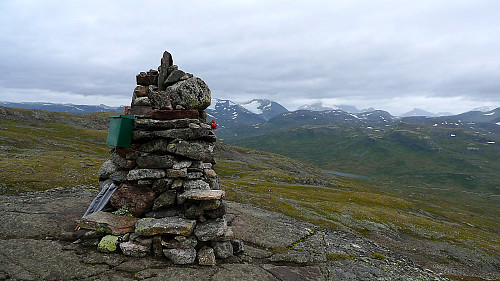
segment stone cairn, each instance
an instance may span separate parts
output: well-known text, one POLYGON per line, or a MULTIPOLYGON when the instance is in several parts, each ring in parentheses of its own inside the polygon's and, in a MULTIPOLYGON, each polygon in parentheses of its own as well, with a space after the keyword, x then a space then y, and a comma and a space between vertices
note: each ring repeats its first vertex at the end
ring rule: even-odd
POLYGON ((112 150, 111 156, 99 170, 100 185, 103 189, 113 184, 116 188, 104 210, 89 214, 80 220, 79 226, 86 231, 83 241, 84 245, 97 245, 99 251, 106 252, 120 251, 125 255, 139 257, 150 255, 167 258, 176 264, 191 264, 197 262, 202 265, 214 265, 217 259, 225 259, 243 250, 243 243, 235 238, 225 218, 226 206, 222 200, 225 192, 220 189, 218 177, 212 168, 215 163, 213 155, 213 147, 216 140, 211 125, 206 123, 206 114, 204 110, 211 104, 211 95, 208 86, 200 79, 179 69, 173 62, 171 54, 165 51, 158 69, 142 72, 136 76, 137 86, 134 90, 129 114, 135 115, 135 123, 130 148, 117 147, 112 150))

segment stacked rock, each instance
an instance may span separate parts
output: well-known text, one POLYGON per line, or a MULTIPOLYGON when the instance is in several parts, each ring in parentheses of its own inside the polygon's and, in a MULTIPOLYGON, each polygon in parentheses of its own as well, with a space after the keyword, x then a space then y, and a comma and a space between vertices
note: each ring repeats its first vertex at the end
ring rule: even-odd
POLYGON ((212 126, 206 123, 205 109, 210 105, 211 97, 209 88, 201 79, 180 70, 174 65, 171 54, 165 51, 159 69, 137 74, 137 86, 134 91, 130 111, 136 117, 133 133, 132 142, 129 148, 117 147, 113 150, 111 156, 99 170, 100 184, 103 189, 113 185, 117 187, 110 199, 107 209, 83 217, 79 224, 81 228, 92 230, 85 234, 87 244, 98 244, 98 249, 105 252, 121 250, 125 255, 136 256, 152 255, 157 256, 165 256, 176 264, 191 264, 197 260, 200 265, 215 265, 216 258, 225 259, 243 249, 243 243, 234 237, 225 217, 226 207, 222 199, 226 193, 220 189, 218 177, 212 168, 214 164, 213 147, 216 138, 212 130, 212 126))

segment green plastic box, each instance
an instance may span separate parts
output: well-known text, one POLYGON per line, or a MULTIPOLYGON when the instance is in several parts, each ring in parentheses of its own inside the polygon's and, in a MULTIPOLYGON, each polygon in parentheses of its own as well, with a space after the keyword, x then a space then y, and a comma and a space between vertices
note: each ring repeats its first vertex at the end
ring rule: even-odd
POLYGON ((125 147, 127 148, 131 146, 132 136, 134 125, 135 115, 111 115, 109 116, 111 119, 106 144, 111 146, 120 147, 125 147))

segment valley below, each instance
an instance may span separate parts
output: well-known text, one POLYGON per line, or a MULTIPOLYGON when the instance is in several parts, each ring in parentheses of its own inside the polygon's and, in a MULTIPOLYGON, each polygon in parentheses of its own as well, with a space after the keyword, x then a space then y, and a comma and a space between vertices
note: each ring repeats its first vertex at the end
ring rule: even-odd
MULTIPOLYGON (((233 218, 241 216, 240 233, 244 235, 245 224, 250 228, 259 224, 255 219, 260 217, 272 226, 272 218, 284 216, 291 219, 276 220, 295 235, 290 241, 269 245, 245 235, 250 250, 247 256, 220 266, 217 272, 204 268, 195 273, 192 268, 182 268, 185 274, 207 274, 215 279, 253 267, 269 280, 286 280, 286 273, 299 272, 297 276, 312 276, 310 280, 335 280, 335 268, 364 268, 368 271, 380 270, 392 262, 408 269, 393 273, 392 277, 413 271, 424 280, 438 275, 453 280, 500 280, 500 201, 497 172, 500 165, 498 155, 500 139, 487 127, 474 130, 444 126, 434 126, 434 122, 394 124, 389 128, 372 124, 361 127, 342 124, 316 124, 288 128, 284 121, 278 124, 283 130, 278 131, 269 124, 238 134, 239 138, 224 137, 224 142, 217 142, 215 149, 217 163, 215 169, 233 209, 233 218), (333 233, 350 237, 342 251, 339 246, 319 255, 307 246, 308 239, 327 236, 333 233), (369 180, 331 174, 324 169, 374 178, 369 180), (426 276, 426 268, 437 274, 426 276)), ((28 234, 12 234, 5 228, 0 241, 11 249, 19 249, 13 244, 15 239, 28 239, 29 243, 42 245, 58 241, 63 232, 70 232, 72 224, 97 192, 97 171, 109 155, 110 147, 105 145, 109 113, 74 114, 0 107, 0 190, 3 214, 24 213, 21 207, 30 208, 30 203, 44 198, 47 209, 51 204, 61 213, 66 208, 71 210, 66 217, 56 212, 51 212, 61 223, 54 233, 28 234), (66 194, 78 194, 65 199, 66 194), (84 196, 79 202, 76 196, 84 196)), ((124 259, 113 266, 113 258, 72 248, 71 243, 53 247, 54 251, 73 251, 90 262, 81 264, 83 270, 92 265, 109 269, 86 275, 89 281, 100 274, 134 279, 161 278, 160 266, 152 259, 140 268, 131 269, 133 262, 124 259)), ((12 254, 2 253, 4 264, 13 258, 12 254)), ((355 276, 345 280, 371 280, 355 276)), ((284 235, 285 230, 267 232, 284 235)), ((238 220, 232 222, 238 230, 238 220)), ((182 271, 174 266, 170 271, 182 271)), ((8 218, 2 214, 6 224, 8 218)))

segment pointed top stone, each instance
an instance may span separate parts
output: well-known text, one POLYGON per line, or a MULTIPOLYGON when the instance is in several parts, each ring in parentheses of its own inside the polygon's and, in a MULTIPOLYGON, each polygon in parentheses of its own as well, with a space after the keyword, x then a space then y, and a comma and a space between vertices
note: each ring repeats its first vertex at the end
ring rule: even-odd
POLYGON ((165 51, 162 56, 161 63, 158 69, 159 72, 158 77, 158 87, 160 91, 165 90, 165 86, 164 83, 169 74, 167 69, 173 65, 173 59, 171 54, 167 51, 165 51))

